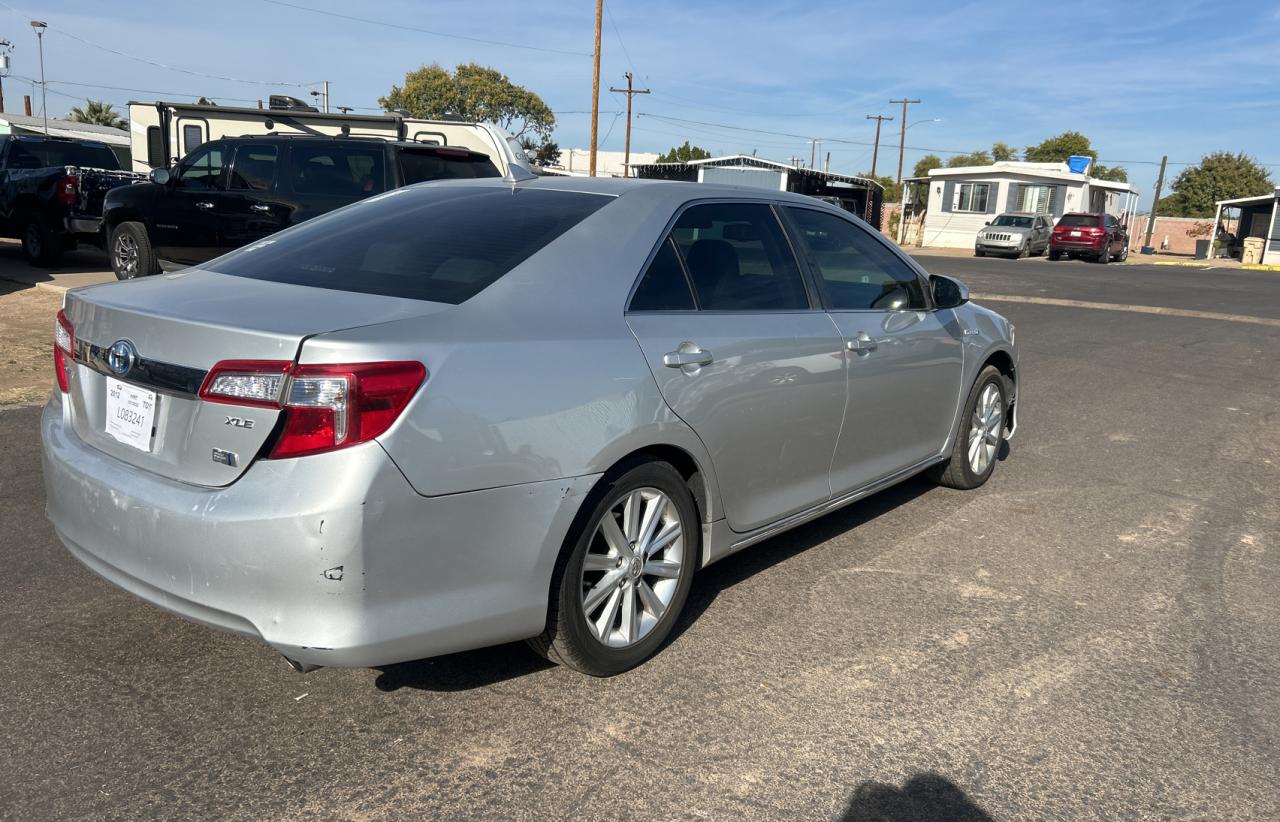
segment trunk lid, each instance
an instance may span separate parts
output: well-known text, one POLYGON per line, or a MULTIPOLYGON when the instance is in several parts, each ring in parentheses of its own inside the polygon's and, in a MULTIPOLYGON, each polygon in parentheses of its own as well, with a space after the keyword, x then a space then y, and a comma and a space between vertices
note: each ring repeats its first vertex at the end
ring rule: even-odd
POLYGON ((316 334, 431 314, 452 307, 439 303, 276 283, 189 269, 181 273, 69 291, 64 310, 74 330, 76 366, 72 370, 67 398, 72 425, 82 441, 124 462, 179 481, 213 487, 232 484, 257 457, 269 439, 281 412, 277 409, 203 401, 196 394, 210 367, 224 360, 294 361, 304 339, 316 334), (127 346, 111 347, 126 340, 134 352, 130 369, 114 373, 129 357, 127 346))

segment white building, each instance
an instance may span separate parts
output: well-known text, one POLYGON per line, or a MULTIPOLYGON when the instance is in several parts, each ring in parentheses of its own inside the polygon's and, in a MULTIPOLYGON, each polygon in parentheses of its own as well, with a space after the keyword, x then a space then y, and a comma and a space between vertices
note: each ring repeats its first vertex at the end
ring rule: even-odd
POLYGON ((1136 209, 1139 191, 1130 184, 1097 179, 1082 173, 1071 172, 1066 163, 1041 163, 1002 161, 991 165, 933 169, 928 176, 928 200, 921 241, 923 247, 973 248, 976 233, 999 213, 1016 212, 1044 213, 1055 219, 1068 212, 1107 212, 1128 223, 1136 209))
MULTIPOLYGON (((553 168, 572 174, 585 174, 589 173, 590 157, 590 149, 576 148, 562 149, 559 164, 553 168)), ((622 177, 625 165, 625 153, 621 151, 597 151, 597 175, 622 177)), ((630 156, 632 166, 657 162, 658 154, 632 151, 630 156)))

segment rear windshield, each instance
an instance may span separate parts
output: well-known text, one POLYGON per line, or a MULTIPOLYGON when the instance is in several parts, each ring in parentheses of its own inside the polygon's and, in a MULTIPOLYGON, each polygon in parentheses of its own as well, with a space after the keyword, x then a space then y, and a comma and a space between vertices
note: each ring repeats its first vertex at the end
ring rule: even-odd
POLYGON ((486 155, 467 155, 459 156, 420 151, 403 151, 400 155, 400 168, 405 185, 440 179, 467 179, 498 177, 502 175, 486 155))
POLYGON ((1093 215, 1079 214, 1074 215, 1070 214, 1062 216, 1058 224, 1059 226, 1078 227, 1095 227, 1099 225, 1099 218, 1093 215))
POLYGON ((205 267, 224 274, 267 281, 456 304, 469 299, 613 199, 596 194, 501 187, 444 186, 396 190, 328 214, 212 261, 205 267))
POLYGON ((7 161, 8 168, 23 169, 33 169, 57 166, 73 166, 119 170, 119 164, 115 155, 106 145, 56 140, 33 140, 15 139, 7 161))

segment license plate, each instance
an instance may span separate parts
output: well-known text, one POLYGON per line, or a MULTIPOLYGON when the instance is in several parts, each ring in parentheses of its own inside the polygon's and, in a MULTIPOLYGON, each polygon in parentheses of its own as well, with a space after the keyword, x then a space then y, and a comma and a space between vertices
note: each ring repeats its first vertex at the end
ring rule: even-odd
POLYGON ((1077 230, 1074 230, 1070 232, 1070 236, 1074 237, 1078 237, 1081 236, 1081 232, 1077 230))
POLYGON ((107 390, 105 431, 110 436, 120 442, 146 452, 150 452, 156 399, 156 394, 108 377, 107 390))

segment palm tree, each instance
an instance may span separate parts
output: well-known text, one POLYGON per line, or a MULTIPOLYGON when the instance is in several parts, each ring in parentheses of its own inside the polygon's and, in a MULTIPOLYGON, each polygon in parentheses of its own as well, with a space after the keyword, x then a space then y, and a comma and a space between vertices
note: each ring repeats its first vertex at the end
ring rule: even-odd
POLYGON ((104 101, 89 99, 85 108, 73 107, 68 115, 68 121, 100 125, 123 129, 128 128, 128 122, 115 111, 113 105, 104 101))

